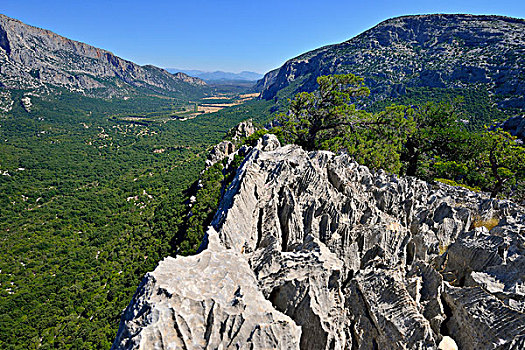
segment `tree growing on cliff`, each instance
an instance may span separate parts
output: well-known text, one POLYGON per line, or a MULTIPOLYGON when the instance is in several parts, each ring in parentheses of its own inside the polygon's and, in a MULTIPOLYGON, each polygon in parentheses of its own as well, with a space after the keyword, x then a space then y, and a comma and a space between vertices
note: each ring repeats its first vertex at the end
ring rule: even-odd
POLYGON ((302 146, 309 151, 318 148, 320 143, 335 134, 339 134, 342 127, 354 128, 359 124, 369 119, 369 114, 362 110, 358 110, 353 102, 362 97, 369 95, 370 91, 364 84, 363 79, 352 74, 343 75, 321 76, 317 78, 319 89, 311 93, 304 92, 297 94, 290 104, 290 108, 287 114, 280 116, 280 120, 283 125, 283 131, 290 141, 302 146))

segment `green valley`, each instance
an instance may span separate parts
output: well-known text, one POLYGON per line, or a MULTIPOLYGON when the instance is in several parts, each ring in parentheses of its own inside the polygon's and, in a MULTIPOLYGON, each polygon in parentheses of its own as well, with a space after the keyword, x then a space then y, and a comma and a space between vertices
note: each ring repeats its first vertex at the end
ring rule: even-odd
MULTIPOLYGON (((94 349, 108 349, 115 334, 121 312, 128 303, 143 275, 171 252, 170 240, 177 232, 159 234, 153 228, 153 219, 159 204, 174 212, 184 209, 182 192, 190 186, 202 168, 208 148, 219 141, 229 128, 252 115, 252 107, 264 108, 265 102, 254 101, 245 106, 231 107, 220 112, 200 115, 196 118, 183 121, 151 117, 161 115, 174 106, 185 106, 183 102, 172 101, 170 105, 165 98, 142 96, 128 99, 100 100, 63 91, 60 95, 34 99, 31 113, 26 112, 21 104, 16 104, 8 115, 0 120, 0 231, 2 235, 0 243, 0 348, 5 349, 57 348, 94 349), (130 114, 150 117, 147 121, 135 122, 116 117, 130 114)), ((23 96, 23 91, 10 91, 14 95, 23 96)))
MULTIPOLYGON (((209 82, 149 65, 142 66, 105 51, 0 15, 0 349, 110 349, 122 315, 145 275, 167 256, 195 254, 227 187, 246 154, 229 152, 243 145, 254 146, 265 133, 282 144, 294 143, 308 150, 327 150, 348 155, 357 162, 388 177, 417 176, 433 185, 440 182, 519 201, 525 192, 523 146, 515 137, 493 126, 512 117, 519 119, 525 109, 524 46, 525 20, 496 16, 449 15, 404 16, 388 20, 349 40, 304 53, 265 75, 255 86, 242 81, 209 82), (204 168, 211 147, 226 139, 230 159, 219 159, 214 165, 204 168), (259 127, 252 136, 233 139, 231 129, 249 118, 259 127)), ((322 224, 328 225, 329 212, 322 224)))

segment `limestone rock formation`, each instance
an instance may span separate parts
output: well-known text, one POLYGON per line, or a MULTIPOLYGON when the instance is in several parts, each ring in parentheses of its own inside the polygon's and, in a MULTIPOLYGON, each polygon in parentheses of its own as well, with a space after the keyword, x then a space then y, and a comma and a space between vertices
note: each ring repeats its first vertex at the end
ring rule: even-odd
POLYGON ((31 112, 32 102, 31 103, 31 98, 28 96, 23 96, 25 97, 21 98, 21 103, 23 107, 28 113, 31 112))
POLYGON ((253 349, 292 349, 298 347, 301 330, 290 318, 275 310, 257 287, 255 276, 248 263, 239 253, 226 249, 219 244, 210 244, 209 249, 196 256, 184 258, 165 258, 154 272, 147 274, 123 317, 121 327, 113 348, 124 349, 200 349, 209 346, 216 348, 241 348, 250 343, 253 349))
POLYGON ((232 348, 370 349, 522 349, 525 342, 525 209, 511 202, 491 199, 483 194, 439 184, 429 184, 414 178, 402 178, 380 171, 374 172, 354 162, 346 155, 338 155, 325 151, 307 152, 295 145, 280 147, 274 135, 266 135, 247 155, 221 202, 204 243, 208 247, 193 257, 167 258, 145 278, 123 316, 113 349, 232 348))
POLYGON ((250 119, 240 123, 234 128, 230 131, 231 136, 233 141, 237 141, 243 138, 249 137, 251 135, 256 131, 254 124, 253 126, 253 121, 250 119))
POLYGON ((235 145, 230 141, 223 141, 213 147, 209 153, 206 162, 206 166, 207 168, 212 166, 216 163, 222 160, 231 154, 233 154, 235 150, 235 145))
POLYGON ((214 146, 209 153, 206 162, 206 169, 212 166, 216 163, 235 153, 236 149, 235 144, 238 144, 241 139, 248 137, 254 133, 256 129, 251 119, 239 123, 236 127, 235 127, 228 131, 228 136, 233 141, 225 140, 214 146))

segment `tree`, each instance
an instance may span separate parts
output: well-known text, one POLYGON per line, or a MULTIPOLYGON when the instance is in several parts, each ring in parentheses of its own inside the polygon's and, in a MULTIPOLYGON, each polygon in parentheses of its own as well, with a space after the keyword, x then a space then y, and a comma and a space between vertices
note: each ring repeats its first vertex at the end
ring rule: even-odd
POLYGON ((408 136, 403 148, 401 158, 406 164, 405 176, 416 176, 422 159, 423 158, 429 159, 435 157, 450 159, 456 161, 466 150, 464 146, 468 136, 464 127, 459 119, 460 117, 458 110, 458 100, 452 104, 446 103, 427 103, 419 107, 414 107, 413 119, 415 124, 413 132, 408 136))
POLYGON ((368 118, 368 112, 357 110, 353 102, 362 97, 368 96, 370 92, 368 88, 364 86, 363 79, 352 74, 345 75, 320 76, 317 80, 319 87, 316 91, 311 93, 303 92, 296 95, 290 105, 290 109, 287 115, 281 115, 280 119, 284 126, 283 131, 289 136, 290 140, 302 146, 308 150, 316 149, 319 143, 319 137, 322 132, 328 135, 338 131, 339 127, 346 126, 353 128, 368 118))
POLYGON ((291 103, 289 112, 280 118, 287 141, 302 145, 306 150, 321 149, 328 149, 334 151, 344 151, 353 156, 356 161, 374 168, 382 168, 396 173, 400 168, 399 156, 401 147, 407 136, 413 130, 412 109, 402 106, 394 106, 388 107, 383 111, 373 114, 357 108, 356 104, 360 99, 369 95, 369 89, 364 86, 363 79, 352 74, 342 75, 322 76, 318 78, 319 89, 311 93, 304 92, 297 95, 291 103))
POLYGON ((499 128, 495 130, 486 130, 478 135, 477 142, 473 143, 478 152, 478 157, 475 159, 478 170, 488 182, 488 188, 491 193, 491 197, 496 197, 505 190, 513 186, 523 185, 525 177, 525 148, 517 142, 515 137, 499 128))

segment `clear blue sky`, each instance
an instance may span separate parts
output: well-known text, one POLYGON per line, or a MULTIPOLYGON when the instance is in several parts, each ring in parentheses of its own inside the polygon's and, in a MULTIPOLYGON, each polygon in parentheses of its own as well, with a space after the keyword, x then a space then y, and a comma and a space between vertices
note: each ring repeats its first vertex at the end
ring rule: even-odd
POLYGON ((286 60, 307 51, 325 45, 344 41, 391 17, 410 14, 447 13, 496 14, 525 18, 525 0, 456 0, 452 1, 364 0, 357 1, 307 0, 298 1, 252 0, 211 1, 197 0, 146 1, 128 0, 1 0, 0 12, 34 26, 45 28, 72 39, 77 40, 111 51, 119 56, 141 64, 152 64, 162 67, 172 67, 184 69, 221 70, 237 72, 247 70, 263 73, 279 66, 286 60))

